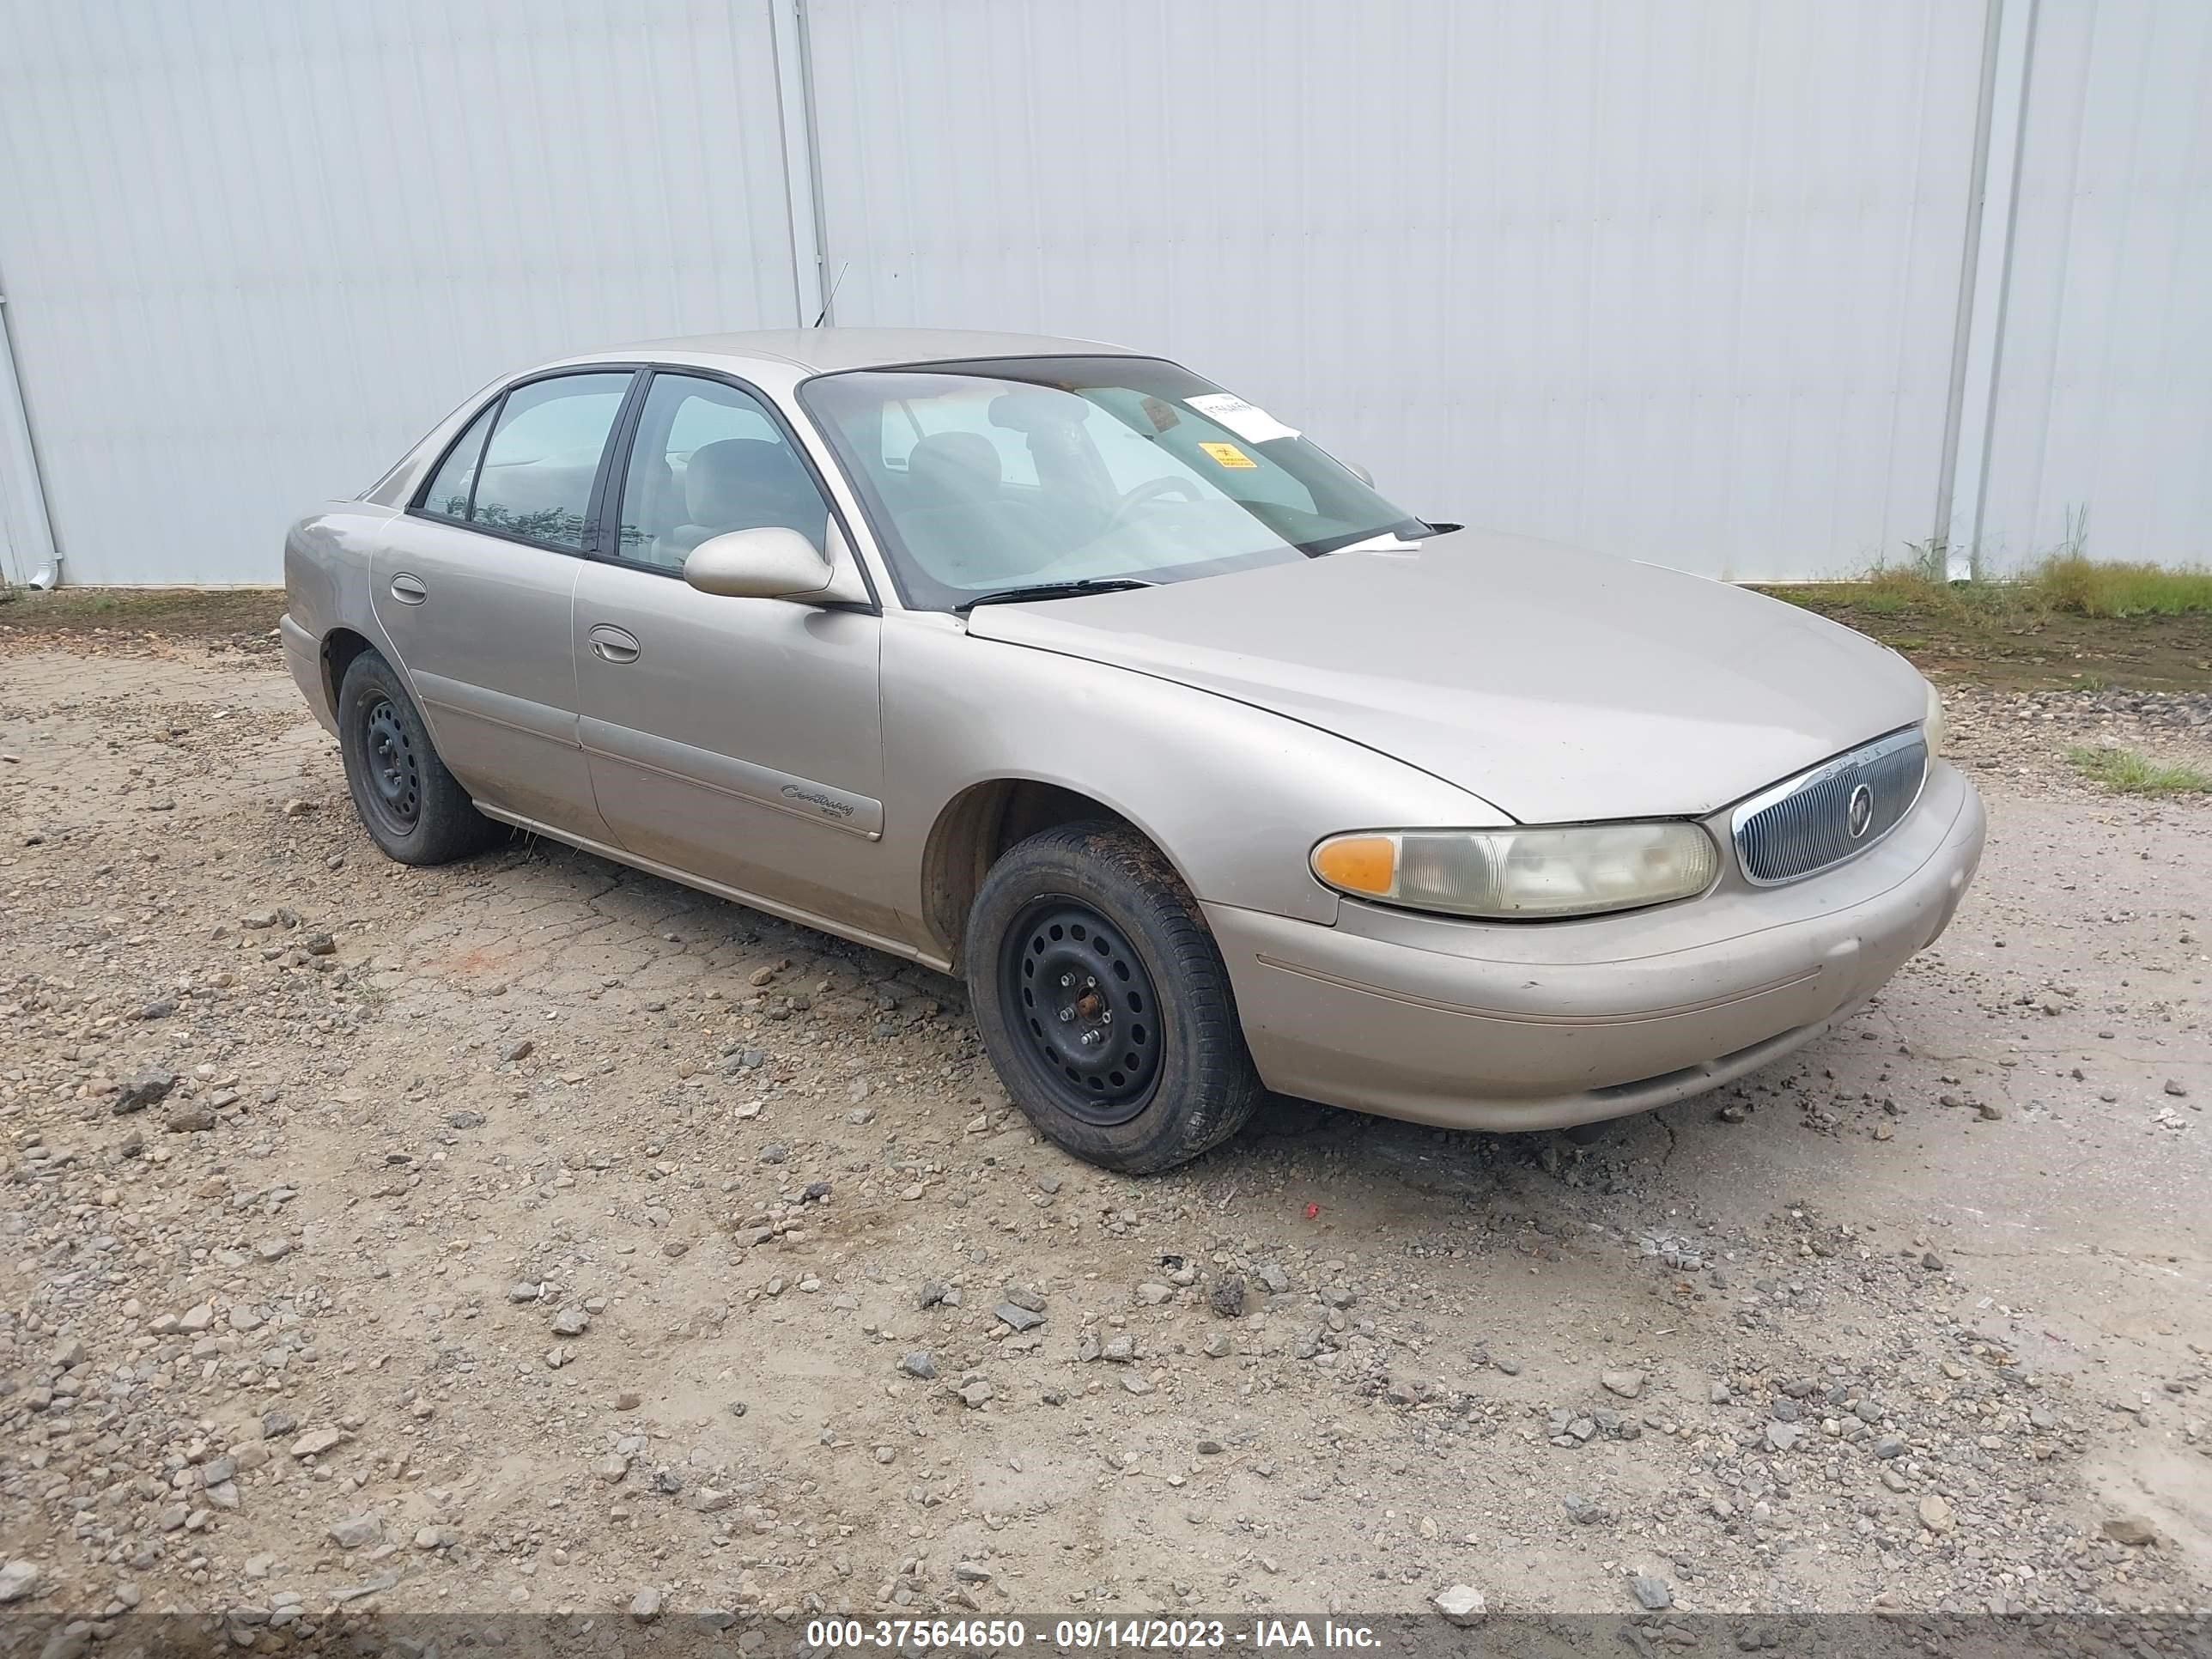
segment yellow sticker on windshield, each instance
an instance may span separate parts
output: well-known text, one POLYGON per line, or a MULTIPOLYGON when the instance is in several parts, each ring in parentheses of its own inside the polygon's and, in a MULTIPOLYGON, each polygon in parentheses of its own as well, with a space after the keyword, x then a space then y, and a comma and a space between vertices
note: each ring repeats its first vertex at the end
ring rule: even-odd
POLYGON ((1233 469, 1256 469, 1256 463, 1235 445, 1228 442, 1208 441, 1200 443, 1198 447, 1220 466, 1233 469))

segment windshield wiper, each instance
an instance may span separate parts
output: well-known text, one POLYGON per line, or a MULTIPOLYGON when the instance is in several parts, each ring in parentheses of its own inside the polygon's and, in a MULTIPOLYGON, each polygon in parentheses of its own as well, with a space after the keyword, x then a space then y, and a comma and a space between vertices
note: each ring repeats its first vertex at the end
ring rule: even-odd
POLYGON ((963 616, 980 605, 1014 603, 1147 587, 1157 585, 1151 581, 1130 578, 1087 579, 1025 585, 986 593, 954 607, 954 614, 963 616))

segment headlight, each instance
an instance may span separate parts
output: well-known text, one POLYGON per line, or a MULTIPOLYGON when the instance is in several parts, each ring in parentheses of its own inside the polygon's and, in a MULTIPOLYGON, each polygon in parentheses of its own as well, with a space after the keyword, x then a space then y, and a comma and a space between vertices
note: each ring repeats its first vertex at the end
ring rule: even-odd
POLYGON ((1935 686, 1930 683, 1926 684, 1926 703, 1923 723, 1923 734, 1929 758, 1933 759, 1941 755, 1948 741, 1948 723, 1940 695, 1935 686))
POLYGON ((1703 892, 1718 872, 1718 853, 1711 837, 1698 824, 1672 821, 1509 830, 1376 831, 1336 836, 1317 844, 1310 856, 1311 869, 1321 881, 1341 892, 1417 909, 1471 916, 1530 919, 1589 915, 1656 904, 1703 892))

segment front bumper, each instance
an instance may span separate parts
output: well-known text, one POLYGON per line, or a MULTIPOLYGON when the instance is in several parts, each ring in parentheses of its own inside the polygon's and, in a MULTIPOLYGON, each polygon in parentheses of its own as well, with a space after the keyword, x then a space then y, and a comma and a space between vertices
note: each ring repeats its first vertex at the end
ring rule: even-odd
POLYGON ((1882 843, 1848 865, 1793 884, 1759 890, 1735 878, 1701 898, 1638 913, 1564 922, 1498 925, 1419 915, 1346 900, 1334 927, 1230 907, 1205 907, 1232 980, 1247 1039, 1262 1078, 1272 1090, 1370 1113, 1456 1128, 1542 1129, 1628 1115, 1706 1091, 1790 1053, 1860 1006, 1947 926, 1980 859, 1986 823, 1979 797, 1957 769, 1937 762, 1913 811, 1882 843))

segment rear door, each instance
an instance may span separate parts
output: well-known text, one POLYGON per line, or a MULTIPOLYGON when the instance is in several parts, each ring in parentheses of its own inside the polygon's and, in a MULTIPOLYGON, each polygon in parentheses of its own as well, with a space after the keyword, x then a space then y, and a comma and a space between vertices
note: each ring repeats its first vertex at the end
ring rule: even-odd
POLYGON ((372 600, 446 763, 479 802, 575 836, 607 841, 579 737, 571 628, 575 586, 589 547, 607 451, 636 374, 625 368, 538 376, 507 388, 456 440, 404 517, 393 521, 373 562, 372 600))
POLYGON ((684 558, 702 540, 730 530, 779 526, 799 531, 839 561, 851 558, 817 477, 774 410, 752 389, 719 378, 658 370, 637 404, 628 462, 608 484, 606 550, 583 566, 575 595, 574 629, 580 730, 602 813, 623 847, 638 857, 695 874, 777 908, 892 939, 902 936, 882 854, 882 763, 878 678, 880 619, 872 606, 829 607, 702 594, 683 580, 684 558))

